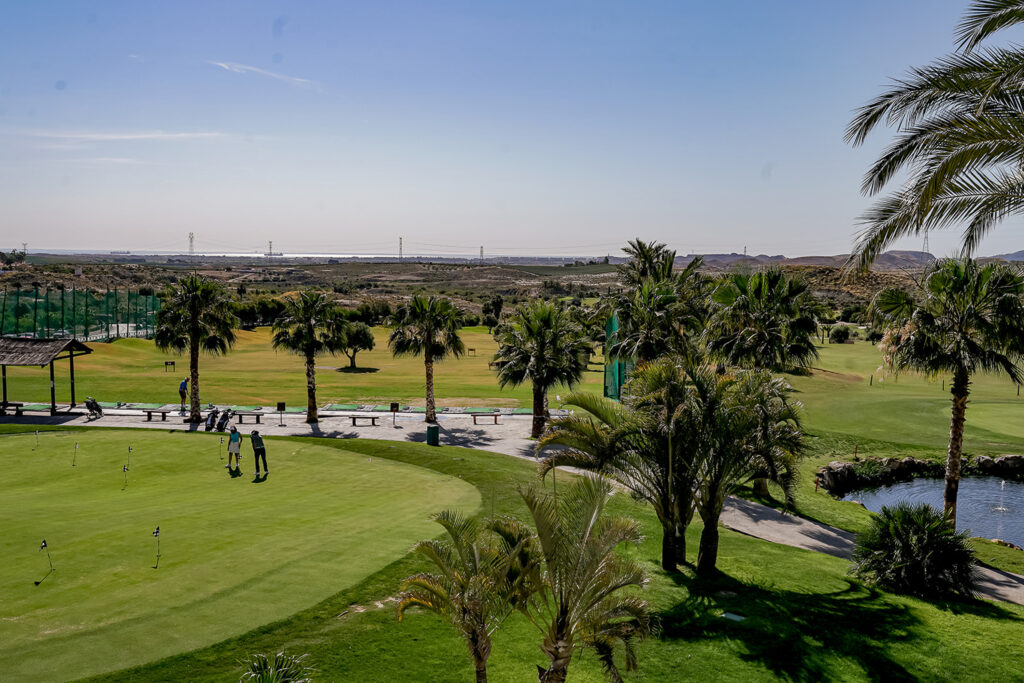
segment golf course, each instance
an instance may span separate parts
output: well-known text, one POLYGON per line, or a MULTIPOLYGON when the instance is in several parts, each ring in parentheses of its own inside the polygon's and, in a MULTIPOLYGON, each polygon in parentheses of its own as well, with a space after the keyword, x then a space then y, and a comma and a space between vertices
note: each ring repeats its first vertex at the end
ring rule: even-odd
POLYGON ((457 478, 398 462, 307 442, 270 441, 270 477, 254 484, 250 458, 242 461, 247 476, 231 477, 224 466, 222 441, 215 435, 91 430, 0 435, 7 473, 0 484, 0 553, 5 559, 0 570, 0 669, 5 680, 32 681, 65 680, 126 668, 207 645, 292 615, 362 581, 404 555, 415 541, 435 533, 428 516, 447 506, 473 513, 481 503, 477 489, 457 478), (155 528, 160 526, 160 558, 157 566, 155 528), (48 576, 47 550, 56 570, 48 576), (48 548, 36 552, 44 538, 48 548))

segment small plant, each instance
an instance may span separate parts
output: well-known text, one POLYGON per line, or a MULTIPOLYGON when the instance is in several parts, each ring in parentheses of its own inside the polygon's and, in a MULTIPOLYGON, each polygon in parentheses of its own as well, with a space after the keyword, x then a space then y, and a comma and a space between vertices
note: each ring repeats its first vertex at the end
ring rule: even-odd
POLYGON ((241 676, 240 681, 260 683, 310 683, 313 669, 304 665, 304 661, 309 655, 290 655, 280 651, 271 660, 267 655, 260 653, 252 655, 242 662, 246 670, 241 676))
POLYGON ((881 513, 873 518, 868 529, 858 535, 851 572, 872 581, 882 588, 893 592, 928 598, 936 597, 973 596, 976 588, 974 573, 974 553, 968 544, 966 532, 957 532, 944 515, 927 504, 913 504, 902 502, 895 506, 882 508, 881 513))
POLYGON ((829 343, 840 344, 846 343, 850 339, 851 333, 850 328, 845 325, 834 325, 829 334, 829 343))

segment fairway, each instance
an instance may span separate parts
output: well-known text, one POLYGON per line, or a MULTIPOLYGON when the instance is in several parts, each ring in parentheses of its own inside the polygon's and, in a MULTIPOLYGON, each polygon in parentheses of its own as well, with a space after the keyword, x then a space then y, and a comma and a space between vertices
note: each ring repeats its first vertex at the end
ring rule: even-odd
POLYGON ((476 488, 460 479, 410 465, 328 447, 268 439, 270 477, 263 483, 253 483, 251 451, 245 442, 242 463, 246 476, 231 478, 219 457, 219 435, 92 430, 48 433, 32 434, 0 435, 5 471, 0 490, 0 662, 5 681, 67 680, 139 664, 220 641, 297 612, 360 581, 407 553, 414 541, 437 534, 429 515, 448 506, 474 511, 481 501, 476 488), (35 586, 48 570, 46 553, 38 550, 45 537, 57 571, 35 586), (156 543, 151 531, 159 525, 161 557, 156 570, 156 543), (130 457, 127 487, 122 469, 130 457))
MULTIPOLYGON (((238 331, 238 343, 228 355, 219 357, 202 356, 200 360, 200 389, 202 402, 268 406, 284 400, 290 406, 305 407, 307 398, 303 361, 298 355, 272 349, 270 328, 259 328, 253 331, 238 331)), ((93 353, 75 360, 77 399, 81 402, 87 394, 102 401, 178 403, 178 384, 188 373, 188 357, 160 352, 151 340, 125 339, 110 343, 90 343, 93 353), (164 361, 175 360, 175 372, 165 372, 164 361)), ((424 369, 422 357, 394 358, 387 346, 388 328, 374 328, 376 349, 357 354, 357 371, 349 371, 346 356, 322 356, 317 359, 317 396, 319 404, 387 404, 393 401, 419 406, 424 405, 424 369)), ((443 361, 435 365, 435 389, 438 406, 532 407, 530 384, 500 389, 490 364, 498 345, 484 327, 464 328, 460 334, 468 351, 462 358, 443 361)), ((16 367, 8 369, 11 400, 49 403, 49 377, 47 368, 16 367)), ((582 381, 582 389, 601 393, 603 385, 603 368, 596 357, 582 381)), ((66 366, 58 365, 56 379, 57 401, 71 400, 66 366)), ((566 394, 566 387, 555 387, 550 392, 553 407, 557 396, 566 394)))

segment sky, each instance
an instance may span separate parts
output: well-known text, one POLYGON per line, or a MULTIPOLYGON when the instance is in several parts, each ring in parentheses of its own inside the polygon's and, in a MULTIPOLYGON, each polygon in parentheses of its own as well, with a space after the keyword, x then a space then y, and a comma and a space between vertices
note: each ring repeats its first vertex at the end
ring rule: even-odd
MULTIPOLYGON (((864 0, 853 3, 794 0, 674 1, 364 2, 63 2, 6 3, 0 35, 0 248, 55 249, 184 250, 193 231, 197 251, 263 251, 272 239, 275 251, 394 254, 402 236, 406 254, 547 255, 613 255, 632 237, 661 241, 683 253, 738 252, 796 255, 847 253, 857 233, 857 218, 872 201, 859 193, 861 177, 893 132, 881 129, 860 149, 843 143, 843 132, 854 111, 908 69, 948 53, 967 0, 864 0)), ((1001 224, 979 249, 984 255, 1024 249, 1021 219, 1001 224)), ((932 232, 929 245, 935 254, 953 253, 957 231, 932 232)), ((921 249, 916 238, 896 248, 921 249)))

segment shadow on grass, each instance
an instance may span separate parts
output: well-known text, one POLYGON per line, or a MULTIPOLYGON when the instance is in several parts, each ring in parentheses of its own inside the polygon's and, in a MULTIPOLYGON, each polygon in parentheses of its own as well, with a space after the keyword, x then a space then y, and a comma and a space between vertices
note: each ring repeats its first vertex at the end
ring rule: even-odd
POLYGON ((375 373, 379 371, 379 368, 369 367, 339 367, 336 371, 340 373, 353 374, 362 374, 375 373))
POLYGON ((873 680, 909 681, 917 679, 889 654, 889 647, 895 643, 911 641, 918 637, 919 620, 907 606, 885 601, 880 591, 847 579, 845 588, 831 593, 798 593, 767 586, 747 585, 724 575, 711 580, 699 579, 687 574, 677 574, 674 581, 688 589, 689 597, 661 615, 662 639, 692 641, 717 639, 738 644, 739 658, 763 665, 776 676, 793 681, 830 680, 852 674, 851 667, 858 666, 873 680), (734 622, 720 616, 722 610, 746 617, 744 621, 734 622))
MULTIPOLYGON (((455 446, 471 448, 487 447, 497 442, 496 438, 482 429, 458 428, 451 428, 440 424, 440 444, 446 446, 455 446)), ((426 432, 409 434, 408 441, 422 443, 426 442, 426 432)))

